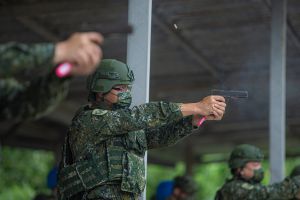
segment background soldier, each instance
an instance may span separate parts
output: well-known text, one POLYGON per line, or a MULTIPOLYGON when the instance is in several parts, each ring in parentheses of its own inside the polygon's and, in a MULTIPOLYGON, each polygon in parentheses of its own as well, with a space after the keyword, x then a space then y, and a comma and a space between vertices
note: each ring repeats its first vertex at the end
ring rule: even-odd
POLYGON ((275 199, 282 200, 294 198, 299 190, 300 186, 300 175, 292 178, 289 177, 281 182, 273 184, 267 186, 263 186, 261 182, 264 176, 263 167, 262 169, 261 163, 263 159, 263 155, 260 149, 254 146, 248 144, 244 144, 236 147, 232 152, 229 159, 229 167, 231 170, 232 175, 232 179, 228 180, 217 193, 215 199, 218 200, 256 200, 275 199))
POLYGON ((187 176, 178 176, 174 178, 174 183, 172 195, 167 199, 170 200, 190 200, 195 199, 195 195, 197 191, 197 185, 196 183, 191 177, 187 176))
POLYGON ((151 200, 167 200, 168 196, 169 198, 173 192, 174 182, 174 180, 163 180, 165 181, 161 181, 158 185, 156 189, 156 194, 151 197, 151 200))
POLYGON ((69 79, 55 77, 54 69, 57 64, 64 62, 69 62, 74 64, 70 75, 76 76, 89 74, 94 71, 102 56, 101 50, 99 46, 103 39, 101 35, 93 32, 87 33, 78 33, 74 34, 68 39, 56 44, 48 43, 27 45, 18 43, 9 43, 0 45, 0 121, 11 119, 17 121, 21 121, 25 119, 36 118, 52 110, 67 94, 69 79))
POLYGON ((156 195, 153 199, 154 200, 190 200, 195 199, 195 195, 198 189, 197 188, 197 183, 189 176, 178 176, 173 179, 175 180, 164 181, 160 182, 160 183, 157 188, 156 195))
POLYGON ((144 159, 145 151, 149 149, 161 147, 173 144, 182 138, 190 134, 193 128, 201 118, 197 115, 206 116, 208 120, 220 120, 223 116, 225 109, 225 99, 221 96, 209 96, 198 102, 185 104, 162 102, 152 102, 140 105, 129 109, 131 102, 131 85, 134 80, 134 75, 127 65, 116 60, 106 59, 101 62, 101 64, 93 75, 89 77, 87 87, 89 91, 89 100, 92 105, 86 105, 79 109, 72 121, 64 147, 63 156, 62 167, 59 173, 59 193, 61 199, 137 199, 144 189, 146 185, 144 159))

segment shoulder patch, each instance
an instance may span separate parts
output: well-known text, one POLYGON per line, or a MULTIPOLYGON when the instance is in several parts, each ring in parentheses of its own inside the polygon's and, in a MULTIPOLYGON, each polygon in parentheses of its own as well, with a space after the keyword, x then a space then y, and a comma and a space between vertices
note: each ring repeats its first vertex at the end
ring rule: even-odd
POLYGON ((92 112, 93 115, 103 115, 107 113, 109 111, 100 109, 94 109, 92 112))
POLYGON ((252 185, 247 183, 243 183, 241 186, 242 188, 247 190, 251 190, 255 187, 252 185))

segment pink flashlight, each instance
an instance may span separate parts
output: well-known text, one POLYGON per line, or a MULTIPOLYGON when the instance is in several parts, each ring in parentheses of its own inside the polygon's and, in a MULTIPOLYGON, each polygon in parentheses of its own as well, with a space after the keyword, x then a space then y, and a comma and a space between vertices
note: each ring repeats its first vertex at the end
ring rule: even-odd
POLYGON ((203 117, 198 121, 197 126, 200 127, 206 119, 205 115, 204 117, 203 117))
POLYGON ((73 66, 71 63, 67 62, 63 63, 62 63, 57 66, 55 70, 56 76, 60 78, 63 78, 69 76, 71 72, 71 70, 73 66))

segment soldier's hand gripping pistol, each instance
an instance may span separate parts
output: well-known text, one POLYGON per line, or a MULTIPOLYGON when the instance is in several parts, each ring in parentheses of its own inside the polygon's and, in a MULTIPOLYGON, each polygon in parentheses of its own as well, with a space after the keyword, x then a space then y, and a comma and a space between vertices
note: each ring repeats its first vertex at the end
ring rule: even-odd
MULTIPOLYGON (((247 99, 248 97, 248 91, 236 90, 226 90, 212 89, 211 91, 211 95, 222 96, 227 99, 229 98, 232 99, 247 99)), ((201 126, 206 119, 206 118, 204 115, 199 121, 197 125, 199 126, 197 127, 201 126)))
MULTIPOLYGON (((116 26, 106 27, 105 29, 100 31, 101 35, 106 38, 109 37, 117 35, 121 35, 128 34, 132 33, 132 26, 128 25, 120 25, 116 26)), ((62 78, 69 76, 73 67, 74 67, 74 63, 67 62, 63 62, 63 63, 58 64, 56 68, 55 67, 55 72, 57 77, 62 78)))

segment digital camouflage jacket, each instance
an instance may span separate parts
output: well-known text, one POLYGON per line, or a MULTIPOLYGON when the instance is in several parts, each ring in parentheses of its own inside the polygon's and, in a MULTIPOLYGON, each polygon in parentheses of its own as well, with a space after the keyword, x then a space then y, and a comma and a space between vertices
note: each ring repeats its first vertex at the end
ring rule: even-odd
POLYGON ((192 117, 183 117, 180 110, 180 104, 175 103, 157 102, 151 102, 129 109, 107 110, 85 106, 78 111, 72 122, 64 149, 63 161, 59 175, 59 192, 62 199, 66 199, 79 192, 84 191, 89 199, 118 199, 116 194, 102 192, 103 188, 110 184, 118 185, 120 191, 139 195, 144 189, 146 181, 145 176, 144 156, 146 150, 170 145, 175 143, 192 132, 192 117))
POLYGON ((300 176, 292 178, 287 178, 281 182, 265 186, 259 183, 254 184, 246 181, 240 178, 235 178, 228 180, 216 194, 215 200, 288 200, 294 198, 296 194, 300 188, 300 176))

